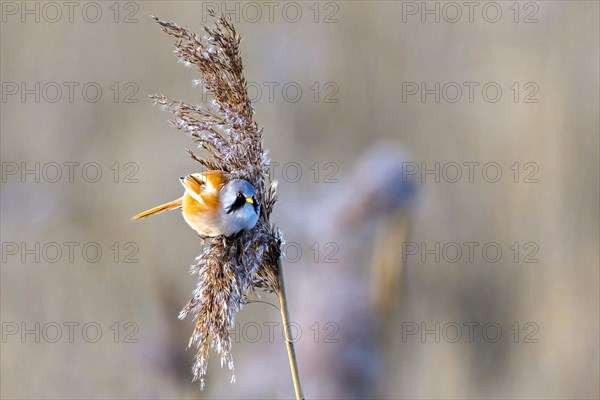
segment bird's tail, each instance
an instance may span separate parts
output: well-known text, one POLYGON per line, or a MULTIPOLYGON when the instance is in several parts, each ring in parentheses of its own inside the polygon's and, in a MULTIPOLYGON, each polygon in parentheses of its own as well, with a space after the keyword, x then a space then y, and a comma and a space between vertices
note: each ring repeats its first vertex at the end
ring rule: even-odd
POLYGON ((140 213, 132 217, 131 220, 136 220, 145 218, 161 212, 178 208, 182 207, 182 201, 183 197, 173 201, 153 208, 146 211, 140 213))

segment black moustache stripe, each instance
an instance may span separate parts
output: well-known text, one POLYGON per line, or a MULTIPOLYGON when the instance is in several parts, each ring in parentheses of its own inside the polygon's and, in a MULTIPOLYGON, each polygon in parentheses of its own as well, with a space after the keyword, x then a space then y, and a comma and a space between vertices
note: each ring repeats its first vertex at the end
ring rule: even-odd
MULTIPOLYGON (((237 197, 233 204, 227 208, 227 214, 229 214, 237 211, 243 207, 245 207, 244 206, 246 202, 245 198, 239 197, 237 197)), ((257 215, 259 214, 259 206, 255 199, 252 204, 254 210, 257 215)))
POLYGON ((246 201, 244 197, 237 197, 233 204, 227 209, 227 214, 229 214, 237 211, 243 207, 246 201))

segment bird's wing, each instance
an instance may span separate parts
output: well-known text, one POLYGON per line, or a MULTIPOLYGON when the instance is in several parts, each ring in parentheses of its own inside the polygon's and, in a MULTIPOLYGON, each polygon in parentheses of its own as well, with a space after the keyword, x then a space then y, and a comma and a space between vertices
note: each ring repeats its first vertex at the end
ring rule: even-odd
POLYGON ((191 174, 184 177, 180 178, 182 184, 189 195, 201 204, 212 203, 218 199, 218 194, 223 184, 223 173, 220 171, 206 171, 208 172, 191 174))

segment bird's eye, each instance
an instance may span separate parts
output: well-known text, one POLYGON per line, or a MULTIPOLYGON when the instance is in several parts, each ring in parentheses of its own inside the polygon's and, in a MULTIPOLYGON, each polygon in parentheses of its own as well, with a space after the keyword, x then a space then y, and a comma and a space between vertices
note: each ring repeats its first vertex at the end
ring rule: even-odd
POLYGON ((243 194, 239 193, 237 194, 237 198, 244 198, 243 194))

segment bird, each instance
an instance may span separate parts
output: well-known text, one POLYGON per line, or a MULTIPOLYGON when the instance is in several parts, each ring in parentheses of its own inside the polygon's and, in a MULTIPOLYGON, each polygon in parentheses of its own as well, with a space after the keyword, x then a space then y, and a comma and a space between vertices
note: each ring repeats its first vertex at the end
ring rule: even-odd
POLYGON ((202 237, 232 236, 244 230, 251 230, 257 223, 260 213, 260 207, 256 199, 256 190, 251 183, 243 179, 235 179, 225 182, 224 172, 215 170, 201 173, 195 173, 179 178, 185 190, 183 196, 175 200, 140 213, 132 217, 131 220, 139 220, 169 210, 181 208, 183 217, 187 224, 202 237))

